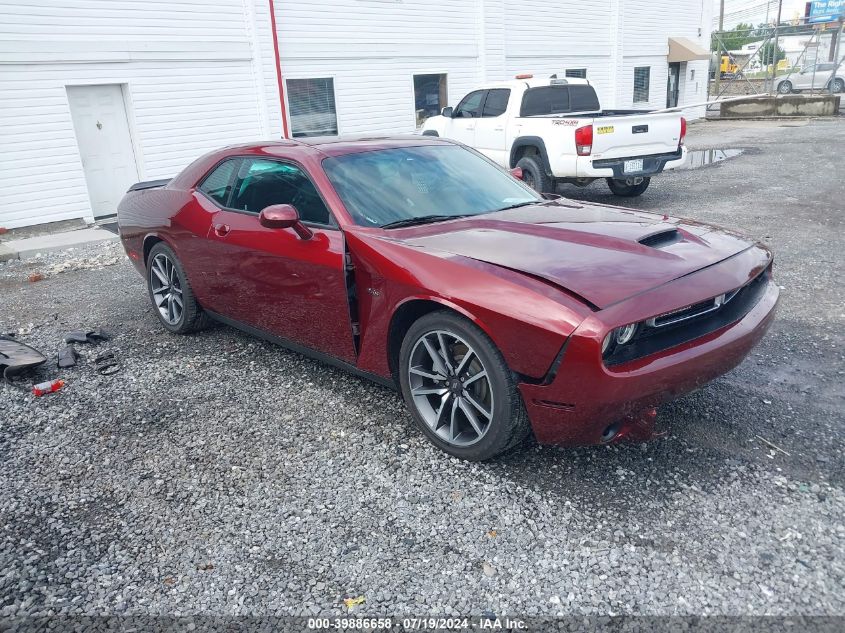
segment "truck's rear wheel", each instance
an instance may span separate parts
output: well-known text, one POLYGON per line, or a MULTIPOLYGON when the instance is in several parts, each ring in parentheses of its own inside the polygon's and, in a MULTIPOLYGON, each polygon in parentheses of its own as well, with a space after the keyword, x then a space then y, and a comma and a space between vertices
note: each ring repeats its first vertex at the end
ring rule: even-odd
POLYGON ((625 180, 620 180, 608 178, 607 183, 612 193, 615 195, 623 197, 635 197, 639 196, 646 191, 650 183, 650 177, 645 177, 637 184, 627 184, 625 180))
POLYGON ((516 167, 521 168, 523 173, 523 181, 539 193, 554 193, 554 180, 545 171, 539 159, 534 156, 524 156, 516 163, 516 167))

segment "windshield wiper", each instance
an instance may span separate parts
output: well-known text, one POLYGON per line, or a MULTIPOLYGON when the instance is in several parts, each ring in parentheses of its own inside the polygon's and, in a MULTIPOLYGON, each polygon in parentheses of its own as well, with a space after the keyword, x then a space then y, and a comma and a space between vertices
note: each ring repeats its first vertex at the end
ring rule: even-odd
POLYGON ((495 212, 508 210, 526 206, 531 205, 540 204, 544 201, 533 200, 531 201, 526 201, 513 204, 496 210, 495 212))
POLYGON ((381 226, 380 228, 397 228, 425 224, 471 216, 476 214, 465 214, 463 215, 428 215, 404 219, 388 223, 381 226))

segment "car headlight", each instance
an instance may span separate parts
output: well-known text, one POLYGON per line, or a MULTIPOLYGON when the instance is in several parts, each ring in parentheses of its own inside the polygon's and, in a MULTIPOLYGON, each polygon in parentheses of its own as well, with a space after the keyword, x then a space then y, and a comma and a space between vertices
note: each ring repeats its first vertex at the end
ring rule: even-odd
POLYGON ((624 345, 630 342, 636 333, 638 325, 637 323, 633 323, 613 329, 605 338, 602 343, 602 354, 604 355, 612 345, 617 346, 624 345))
POLYGON ((635 323, 624 326, 615 329, 613 332, 615 339, 617 345, 624 345, 631 341, 637 329, 637 324, 635 323))

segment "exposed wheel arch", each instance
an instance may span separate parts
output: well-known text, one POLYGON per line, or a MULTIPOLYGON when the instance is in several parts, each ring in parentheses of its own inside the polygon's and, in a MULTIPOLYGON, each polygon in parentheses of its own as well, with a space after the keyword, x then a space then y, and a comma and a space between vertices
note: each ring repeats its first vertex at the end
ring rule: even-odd
POLYGON ((412 299, 401 304, 392 315, 388 330, 387 343, 388 365, 392 376, 397 386, 399 385, 398 374, 399 355, 404 337, 414 322, 431 312, 446 310, 464 318, 468 318, 490 337, 485 327, 470 315, 447 304, 430 299, 412 299))
POLYGON ((149 254, 152 249, 156 244, 164 241, 163 239, 155 235, 149 235, 144 239, 143 246, 143 261, 145 268, 147 265, 149 254))
POLYGON ((516 139, 511 148, 509 168, 513 168, 520 159, 525 156, 538 156, 546 173, 551 176, 552 174, 547 151, 543 139, 536 136, 524 136, 516 139))

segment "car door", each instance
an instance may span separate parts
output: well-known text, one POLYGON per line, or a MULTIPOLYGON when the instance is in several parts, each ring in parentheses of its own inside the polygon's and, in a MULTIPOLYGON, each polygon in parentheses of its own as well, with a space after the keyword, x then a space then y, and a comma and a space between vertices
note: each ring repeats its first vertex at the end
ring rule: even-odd
POLYGON ((450 123, 448 137, 470 146, 474 146, 475 140, 475 133, 477 120, 480 116, 484 97, 486 91, 482 90, 478 90, 470 93, 463 98, 453 112, 452 119, 450 123))
POLYGON ((225 204, 217 206, 207 237, 208 251, 206 276, 215 311, 227 318, 351 363, 355 360, 345 273, 344 239, 323 199, 302 166, 290 162, 260 157, 245 157, 239 161, 225 204), (296 208, 302 221, 314 234, 310 239, 301 239, 293 229, 265 228, 259 221, 259 211, 273 204, 291 204, 296 208))
POLYGON ((822 63, 817 65, 815 79, 813 82, 814 89, 823 89, 827 87, 833 73, 834 65, 833 63, 822 63))
POLYGON ((801 70, 799 74, 795 76, 795 80, 793 83, 794 88, 801 90, 807 90, 811 88, 813 76, 814 66, 812 65, 801 70))
POLYGON ((509 159, 506 134, 507 109, 511 91, 507 89, 490 89, 487 94, 482 106, 481 115, 476 122, 474 147, 499 164, 504 166, 508 166, 509 159))

